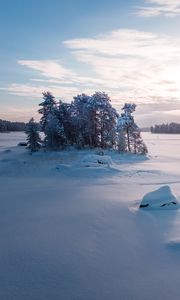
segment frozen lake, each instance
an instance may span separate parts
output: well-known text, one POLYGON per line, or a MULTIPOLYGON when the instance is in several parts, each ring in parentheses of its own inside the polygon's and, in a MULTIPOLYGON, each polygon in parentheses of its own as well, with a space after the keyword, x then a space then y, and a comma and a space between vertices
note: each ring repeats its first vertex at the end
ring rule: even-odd
POLYGON ((25 141, 26 139, 26 134, 23 132, 10 132, 8 133, 0 133, 0 151, 7 149, 8 147, 12 147, 17 146, 18 143, 21 142, 25 141))
MULTIPOLYGON (((142 133, 143 138, 145 142, 147 145, 149 152, 150 155, 166 155, 174 157, 179 157, 180 149, 180 134, 152 134, 148 132, 144 132, 146 133, 142 133)), ((23 132, 11 132, 9 133, 0 133, 0 151, 5 149, 9 147, 12 147, 17 146, 18 143, 26 140, 26 134, 23 132)))
POLYGON ((149 150, 149 158, 108 153, 114 163, 109 167, 91 168, 81 167, 79 162, 82 157, 91 151, 79 151, 41 152, 30 155, 25 147, 14 147, 20 142, 25 140, 25 133, 0 133, 0 150, 11 148, 11 151, 1 151, 0 156, 0 266, 0 299, 5 300, 108 300, 154 300, 180 300, 179 286, 180 270, 180 210, 158 211, 140 211, 138 207, 144 195, 165 185, 170 187, 180 200, 180 135, 173 135, 142 133, 149 150))
POLYGON ((180 134, 152 134, 148 132, 144 133, 142 133, 143 138, 145 142, 146 143, 150 154, 153 155, 161 155, 159 156, 166 155, 172 157, 178 157, 179 159, 180 149, 180 134))

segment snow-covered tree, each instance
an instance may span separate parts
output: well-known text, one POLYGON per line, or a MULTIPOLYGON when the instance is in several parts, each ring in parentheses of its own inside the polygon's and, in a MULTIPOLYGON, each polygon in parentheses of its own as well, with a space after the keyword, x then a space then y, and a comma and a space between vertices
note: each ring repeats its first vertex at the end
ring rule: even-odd
POLYGON ((73 123, 75 127, 76 135, 76 140, 77 146, 81 148, 87 145, 90 145, 90 123, 89 125, 90 120, 90 116, 89 111, 90 113, 89 106, 89 102, 90 96, 89 96, 85 94, 81 94, 74 97, 74 100, 72 104, 73 118, 73 123))
POLYGON ((114 148, 121 152, 147 153, 147 149, 144 143, 143 143, 139 129, 135 123, 132 113, 135 111, 136 105, 132 103, 126 103, 122 109, 123 111, 120 117, 115 109, 112 107, 110 98, 105 92, 95 92, 91 97, 85 94, 77 95, 71 103, 65 103, 61 101, 57 104, 53 95, 49 92, 43 92, 43 99, 44 101, 40 104, 41 108, 39 112, 42 116, 40 121, 45 137, 44 144, 47 149, 59 149, 67 145, 73 145, 79 148, 87 147, 105 149, 114 148))
POLYGON ((37 124, 35 123, 33 118, 32 117, 26 127, 27 141, 27 147, 32 151, 30 152, 35 152, 39 150, 41 146, 41 141, 37 128, 37 124))
POLYGON ((71 130, 74 134, 74 143, 79 147, 83 147, 85 146, 106 148, 111 147, 115 144, 116 134, 116 129, 117 113, 115 109, 111 106, 110 99, 106 93, 97 92, 91 96, 85 94, 77 95, 74 100, 71 104, 71 110, 70 108, 71 116, 67 118, 71 121, 71 130))
POLYGON ((76 135, 74 121, 73 105, 70 103, 65 103, 60 100, 56 111, 55 112, 57 118, 60 126, 62 127, 64 132, 63 134, 65 138, 65 140, 64 144, 67 145, 72 145, 75 143, 76 139, 76 135))
POLYGON ((127 148, 127 151, 137 154, 145 154, 148 152, 145 144, 142 139, 140 131, 137 125, 134 120, 134 118, 131 114, 135 111, 136 105, 133 103, 125 103, 124 107, 122 108, 123 112, 119 118, 118 123, 117 129, 118 135, 118 149, 123 149, 127 148))
POLYGON ((99 106, 99 114, 100 134, 100 144, 101 148, 110 148, 114 146, 116 139, 116 127, 118 115, 115 109, 111 106, 111 101, 108 95, 104 93, 96 93, 96 98, 98 95, 99 101, 100 99, 99 106))
POLYGON ((103 92, 95 92, 89 99, 88 104, 87 102, 87 107, 89 115, 89 128, 90 142, 90 146, 95 147, 108 148, 112 147, 115 143, 116 137, 116 124, 118 115, 116 111, 112 106, 110 102, 112 102, 111 101, 108 95, 103 92))
POLYGON ((124 129, 118 125, 117 128, 117 139, 116 137, 117 148, 118 152, 123 153, 127 152, 127 142, 126 133, 124 129))
POLYGON ((65 143, 66 139, 64 132, 64 129, 63 124, 60 123, 58 119, 54 113, 49 113, 46 121, 45 132, 45 147, 50 150, 57 150, 61 148, 62 148, 65 143))
POLYGON ((49 114, 53 114, 54 110, 54 109, 56 106, 56 102, 54 97, 49 91, 41 93, 43 94, 43 102, 39 104, 39 106, 43 107, 39 109, 38 112, 43 115, 42 116, 40 122, 42 130, 43 131, 45 132, 47 121, 49 117, 49 114))
POLYGON ((65 141, 64 127, 63 125, 60 121, 58 117, 58 110, 56 102, 54 96, 49 92, 45 92, 44 91, 43 96, 44 101, 43 102, 39 104, 43 108, 39 109, 39 113, 43 115, 42 116, 40 122, 43 131, 45 135, 44 144, 46 149, 57 150, 59 149, 64 145, 65 141))
POLYGON ((132 146, 132 152, 136 154, 147 154, 148 152, 148 151, 147 147, 143 141, 139 127, 134 123, 134 124, 130 130, 130 142, 132 146))
POLYGON ((132 127, 134 123, 134 116, 133 118, 132 114, 135 110, 136 106, 134 103, 125 103, 124 107, 122 108, 123 112, 121 115, 121 116, 118 121, 119 127, 120 129, 120 127, 126 132, 127 140, 127 147, 129 152, 131 151, 130 138, 130 130, 132 127))

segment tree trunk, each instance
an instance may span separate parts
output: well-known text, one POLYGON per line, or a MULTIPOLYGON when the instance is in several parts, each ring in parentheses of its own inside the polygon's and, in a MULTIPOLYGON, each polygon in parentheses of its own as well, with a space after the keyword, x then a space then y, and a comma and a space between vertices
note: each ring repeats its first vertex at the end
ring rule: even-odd
POLYGON ((128 151, 130 152, 131 151, 130 146, 130 141, 129 132, 129 128, 127 128, 127 141, 128 151))

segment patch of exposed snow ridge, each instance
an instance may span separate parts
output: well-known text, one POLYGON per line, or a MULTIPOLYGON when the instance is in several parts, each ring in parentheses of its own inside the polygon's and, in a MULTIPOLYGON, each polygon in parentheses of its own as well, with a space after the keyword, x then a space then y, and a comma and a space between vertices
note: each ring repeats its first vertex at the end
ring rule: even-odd
POLYGON ((146 194, 143 198, 140 205, 140 208, 153 209, 175 209, 179 208, 177 197, 175 196, 168 185, 165 185, 156 190, 146 194))

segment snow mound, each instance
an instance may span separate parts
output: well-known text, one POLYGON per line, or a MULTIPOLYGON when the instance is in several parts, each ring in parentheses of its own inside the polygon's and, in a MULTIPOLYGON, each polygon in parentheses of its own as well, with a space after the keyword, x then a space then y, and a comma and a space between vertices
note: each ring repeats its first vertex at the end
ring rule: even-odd
POLYGON ((102 155, 104 156, 93 154, 87 154, 89 155, 85 155, 80 162, 80 166, 83 167, 99 167, 104 166, 108 167, 113 164, 111 157, 107 155, 102 155))
POLYGON ((6 154, 12 152, 12 150, 11 149, 7 149, 2 152, 2 153, 6 154))
POLYGON ((163 209, 171 209, 178 208, 178 202, 177 198, 173 193, 168 185, 166 185, 156 190, 146 194, 143 198, 140 205, 140 208, 163 209))

